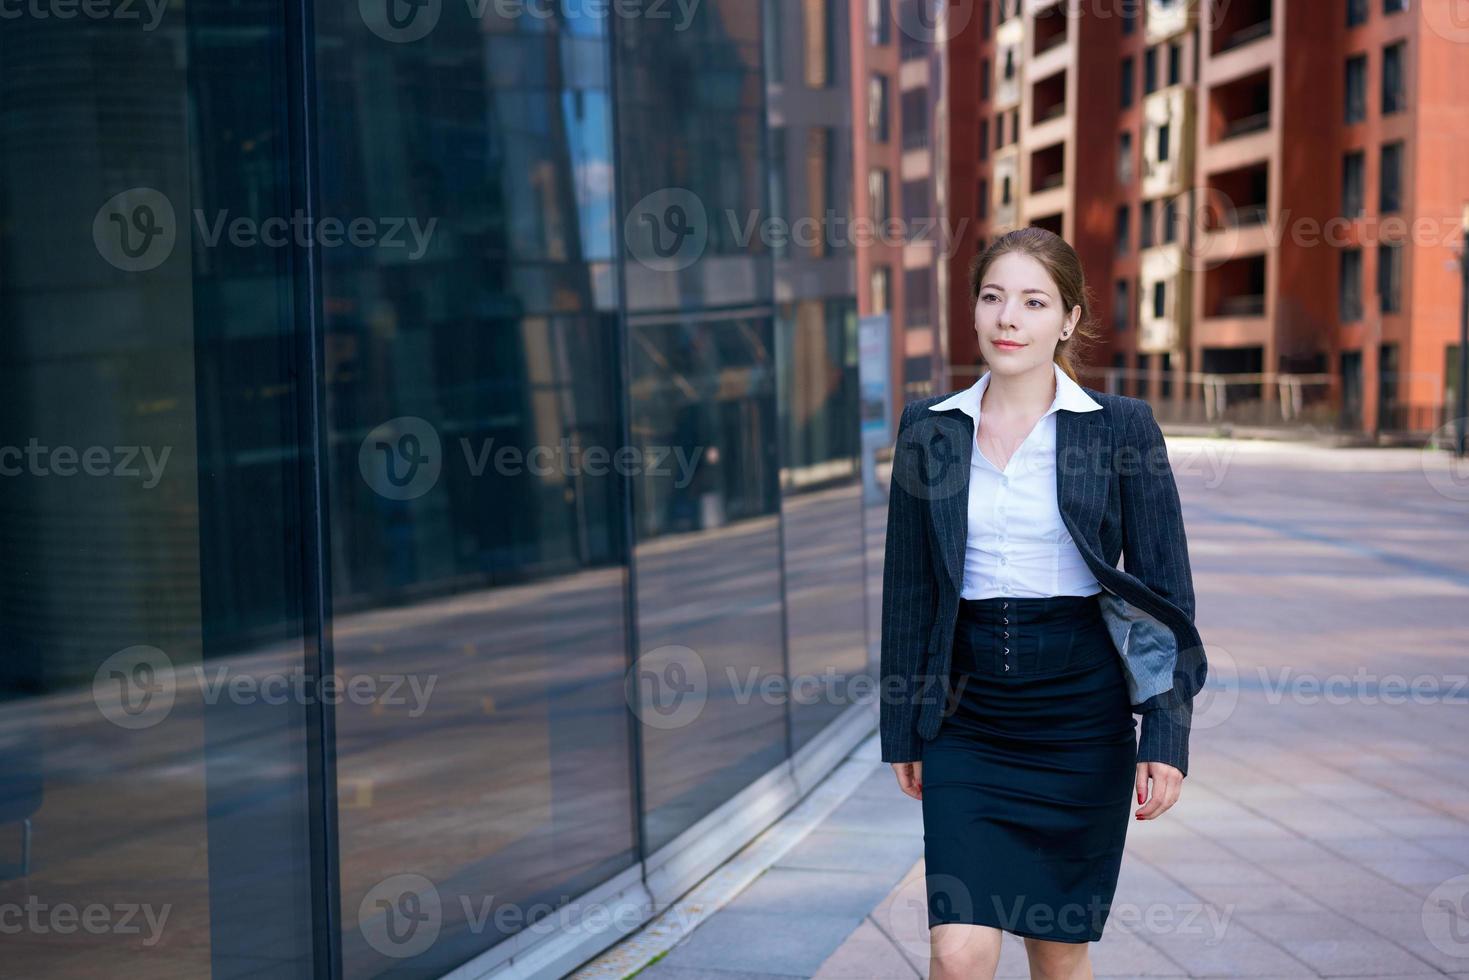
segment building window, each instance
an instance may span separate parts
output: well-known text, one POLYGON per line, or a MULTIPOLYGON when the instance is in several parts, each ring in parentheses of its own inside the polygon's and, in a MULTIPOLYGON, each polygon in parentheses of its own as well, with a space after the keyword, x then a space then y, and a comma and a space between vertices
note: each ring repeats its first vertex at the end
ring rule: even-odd
POLYGON ((1177 239, 1177 230, 1178 216, 1176 199, 1169 199, 1164 202, 1162 214, 1162 242, 1171 243, 1177 239))
POLYGON ((1126 279, 1117 279, 1114 284, 1114 297, 1113 318, 1114 326, 1117 331, 1125 331, 1129 325, 1130 319, 1129 284, 1126 279))
POLYGON ((929 202, 929 185, 925 179, 901 182, 901 219, 911 223, 914 219, 925 220, 931 210, 929 202))
POLYGON ((872 315, 890 312, 891 283, 892 269, 885 265, 877 265, 870 271, 870 307, 872 315))
POLYGON ((1150 47, 1143 52, 1143 91, 1145 95, 1151 93, 1157 89, 1156 48, 1150 47))
POLYGON ((988 58, 981 59, 980 72, 980 98, 987 101, 991 95, 991 64, 988 58))
POLYGON ((1117 152, 1117 171, 1119 183, 1130 184, 1133 176, 1133 159, 1132 136, 1131 131, 1125 131, 1119 134, 1117 152))
POLYGON ((931 325, 931 312, 932 300, 931 296, 932 274, 933 270, 931 266, 922 266, 905 270, 905 290, 904 303, 906 328, 931 325))
POLYGON ((911 89, 902 94, 901 115, 902 146, 904 150, 927 148, 929 141, 929 130, 927 88, 911 89))
POLYGON ((1381 111, 1384 116, 1402 111, 1405 107, 1405 97, 1403 79, 1403 70, 1405 43, 1401 41, 1384 47, 1381 84, 1381 111))
POLYGON ((1343 323, 1358 321, 1362 316, 1362 253, 1359 248, 1341 249, 1339 264, 1339 317, 1343 323))
POLYGON ((1359 54, 1348 58, 1345 65, 1345 113, 1344 120, 1346 124, 1352 124, 1364 120, 1366 112, 1366 56, 1359 54))
POLYGON ((879 74, 871 75, 869 90, 869 107, 868 125, 871 139, 878 143, 887 143, 890 138, 889 120, 890 116, 889 103, 890 83, 886 76, 879 74))
POLYGON ((889 178, 887 170, 882 168, 873 168, 869 174, 869 208, 872 220, 875 224, 880 225, 891 217, 891 208, 889 178))
POLYGON ((1401 211, 1402 201, 1402 189, 1401 185, 1404 144, 1400 141, 1383 145, 1380 152, 1379 193, 1378 211, 1382 213, 1401 211))
POLYGON ((1347 0, 1346 7, 1346 13, 1347 17, 1346 24, 1348 28, 1359 26, 1366 22, 1368 15, 1368 0, 1347 0))
MULTIPOLYGON (((899 47, 899 58, 903 61, 924 60, 930 55, 931 44, 923 38, 923 32, 916 30, 900 30, 899 47)), ((916 25, 931 23, 923 6, 931 0, 893 0, 891 2, 905 4, 906 15, 899 14, 899 23, 900 29, 903 24, 916 25)))
POLYGON ((981 177, 978 182, 978 196, 977 203, 978 217, 983 220, 988 218, 988 203, 989 187, 987 179, 981 177))
POLYGON ((1383 6, 1384 14, 1391 14, 1406 11, 1408 8, 1408 0, 1384 0, 1383 6))
POLYGON ((808 88, 817 89, 829 88, 833 84, 834 76, 833 60, 835 32, 832 4, 826 0, 803 0, 803 25, 805 40, 804 58, 805 80, 808 88))
POLYGON ((994 145, 996 149, 1002 148, 1005 144, 1004 138, 1005 120, 1005 114, 996 115, 995 135, 994 145))
POLYGON ((1352 151, 1343 155, 1341 208, 1344 217, 1351 218, 1364 214, 1364 163, 1365 157, 1363 151, 1352 151))
POLYGON ((1377 287, 1382 313, 1398 312, 1401 310, 1401 258, 1402 248, 1400 242, 1381 242, 1378 247, 1377 287))
POLYGON ((1003 72, 1005 81, 1010 81, 1014 79, 1016 74, 1015 55, 1015 50, 1014 46, 1010 46, 1005 51, 1003 72))
POLYGON ((774 84, 782 83, 784 79, 783 66, 783 40, 781 28, 782 21, 778 7, 779 0, 764 0, 764 11, 763 22, 765 26, 763 36, 765 71, 768 82, 774 84))
POLYGON ((992 33, 991 10, 991 6, 988 0, 984 0, 980 7, 980 14, 981 34, 984 39, 990 38, 992 33))
POLYGON ((1002 181, 1001 206, 1009 206, 1012 202, 1012 181, 1011 176, 1007 174, 1003 177, 1002 181))
POLYGON ((1119 104, 1122 108, 1130 107, 1134 100, 1135 76, 1135 67, 1134 58, 1129 55, 1121 60, 1119 104))
POLYGON ((1150 248, 1154 243, 1154 227, 1155 205, 1153 200, 1143 200, 1140 205, 1139 230, 1139 248, 1150 248))
POLYGON ((1163 123, 1157 128, 1157 159, 1161 164, 1169 161, 1171 152, 1170 141, 1170 123, 1163 123))
POLYGON ((1171 86, 1179 84, 1181 80, 1181 45, 1177 42, 1170 42, 1168 50, 1168 80, 1167 84, 1171 86))
POLYGON ((989 157, 989 118, 981 118, 979 122, 978 135, 979 160, 987 160, 989 157))
MULTIPOLYGON (((836 172, 833 159, 837 136, 835 130, 829 127, 813 126, 807 130, 805 169, 809 218, 815 227, 825 229, 828 211, 837 207, 836 172)), ((834 243, 829 235, 820 234, 811 239, 812 255, 818 257, 827 256, 834 243)))
POLYGON ((1121 0, 1121 31, 1124 36, 1129 36, 1135 33, 1137 21, 1139 14, 1139 8, 1143 0, 1121 0))
POLYGON ((1117 207, 1115 222, 1115 246, 1118 254, 1124 254, 1128 252, 1130 247, 1130 218, 1131 210, 1129 205, 1125 204, 1117 207))
POLYGON ((1166 283, 1162 280, 1154 282, 1152 292, 1152 314, 1155 319, 1160 319, 1165 316, 1166 304, 1166 283))
POLYGON ((892 27, 889 6, 890 0, 867 0, 869 36, 870 43, 874 46, 883 46, 889 44, 892 39, 892 27))

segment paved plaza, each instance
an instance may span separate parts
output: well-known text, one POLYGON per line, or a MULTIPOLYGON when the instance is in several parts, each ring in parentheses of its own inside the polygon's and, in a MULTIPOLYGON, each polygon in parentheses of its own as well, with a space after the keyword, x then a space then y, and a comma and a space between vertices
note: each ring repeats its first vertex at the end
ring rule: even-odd
MULTIPOLYGON (((1190 767, 1180 802, 1159 820, 1131 825, 1122 874, 1104 939, 1091 950, 1098 977, 1274 977, 1469 978, 1469 557, 1469 484, 1442 458, 1406 449, 1334 449, 1283 443, 1169 437, 1183 501, 1198 600, 1198 623, 1209 650, 1211 678, 1197 706, 1190 767)), ((841 767, 852 789, 813 830, 735 898, 637 976, 646 980, 755 980, 766 977, 907 978, 927 976, 920 804, 899 794, 890 767, 880 762, 875 734, 841 767)), ((1023 942, 1007 934, 998 976, 1028 977, 1023 942)), ((871 559, 881 562, 881 514, 869 520, 871 559)))

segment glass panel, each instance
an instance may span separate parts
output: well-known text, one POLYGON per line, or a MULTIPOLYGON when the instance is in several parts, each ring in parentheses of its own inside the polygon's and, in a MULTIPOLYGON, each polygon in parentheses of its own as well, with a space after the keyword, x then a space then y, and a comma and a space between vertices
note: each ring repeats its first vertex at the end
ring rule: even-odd
MULTIPOLYGON (((633 448, 665 459, 665 466, 634 476, 639 678, 647 847, 654 851, 777 764, 788 753, 784 703, 761 694, 760 679, 784 676, 779 539, 775 337, 771 304, 771 257, 765 235, 744 230, 764 216, 768 176, 763 162, 764 92, 760 53, 760 7, 745 0, 718 0, 699 5, 686 29, 648 17, 617 22, 621 198, 629 203, 626 271, 633 448)), ((802 5, 777 3, 783 35, 800 37, 802 5)))
POLYGON ((25 913, 0 941, 0 971, 11 977, 310 977, 314 969, 306 727, 321 701, 303 638, 303 503, 290 241, 282 236, 294 206, 288 188, 283 6, 243 6, 138 5, 130 18, 59 18, 43 6, 13 7, 0 30, 0 445, 4 657, 0 659, 0 908, 25 913))
POLYGON ((322 211, 393 236, 323 251, 334 632, 338 672, 402 675, 399 703, 383 707, 342 704, 336 721, 344 975, 437 976, 525 927, 532 908, 554 909, 637 860, 626 701, 625 552, 621 531, 616 303, 606 17, 531 14, 532 5, 414 7, 416 21, 363 23, 356 4, 317 6, 322 211))

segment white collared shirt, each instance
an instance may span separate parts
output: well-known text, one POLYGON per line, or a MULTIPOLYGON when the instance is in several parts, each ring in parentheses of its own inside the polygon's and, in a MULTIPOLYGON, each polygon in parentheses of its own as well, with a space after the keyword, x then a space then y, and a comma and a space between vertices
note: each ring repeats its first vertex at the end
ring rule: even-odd
POLYGON ((988 370, 973 386, 928 407, 934 411, 958 408, 973 418, 976 442, 972 449, 968 504, 968 524, 961 598, 970 599, 997 597, 1046 597, 1060 595, 1089 595, 1102 591, 1061 520, 1057 496, 1056 451, 1056 414, 1059 410, 1094 411, 1103 409, 1053 361, 1057 387, 1053 403, 1016 450, 1002 473, 983 455, 978 446, 981 400, 990 378, 988 370))

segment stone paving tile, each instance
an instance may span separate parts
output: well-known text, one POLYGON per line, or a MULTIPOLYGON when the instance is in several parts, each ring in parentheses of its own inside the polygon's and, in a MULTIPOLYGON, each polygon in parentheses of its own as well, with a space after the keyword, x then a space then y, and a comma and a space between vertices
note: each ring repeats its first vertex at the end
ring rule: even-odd
POLYGON ((811 912, 798 916, 721 910, 699 926, 692 934, 672 949, 661 962, 680 968, 741 970, 752 973, 812 977, 823 962, 845 942, 862 922, 863 916, 830 915, 811 912))
POLYGON ((922 837, 841 831, 819 830, 812 833, 794 847, 777 863, 777 867, 825 870, 851 870, 854 864, 853 854, 861 854, 860 866, 874 874, 887 876, 889 883, 900 879, 923 855, 922 837))
POLYGON ((762 874, 721 911, 786 915, 798 919, 808 914, 848 916, 860 921, 888 894, 892 885, 891 876, 857 872, 773 867, 762 874))
POLYGON ((1322 977, 1349 976, 1363 976, 1374 977, 1390 973, 1401 973, 1426 969, 1432 965, 1392 942, 1376 937, 1362 937, 1354 939, 1308 939, 1288 938, 1277 940, 1280 946, 1308 965, 1322 977))
POLYGON ((814 980, 921 980, 922 976, 915 967, 903 954, 894 942, 868 919, 862 923, 834 954, 825 961, 814 975, 814 980))

